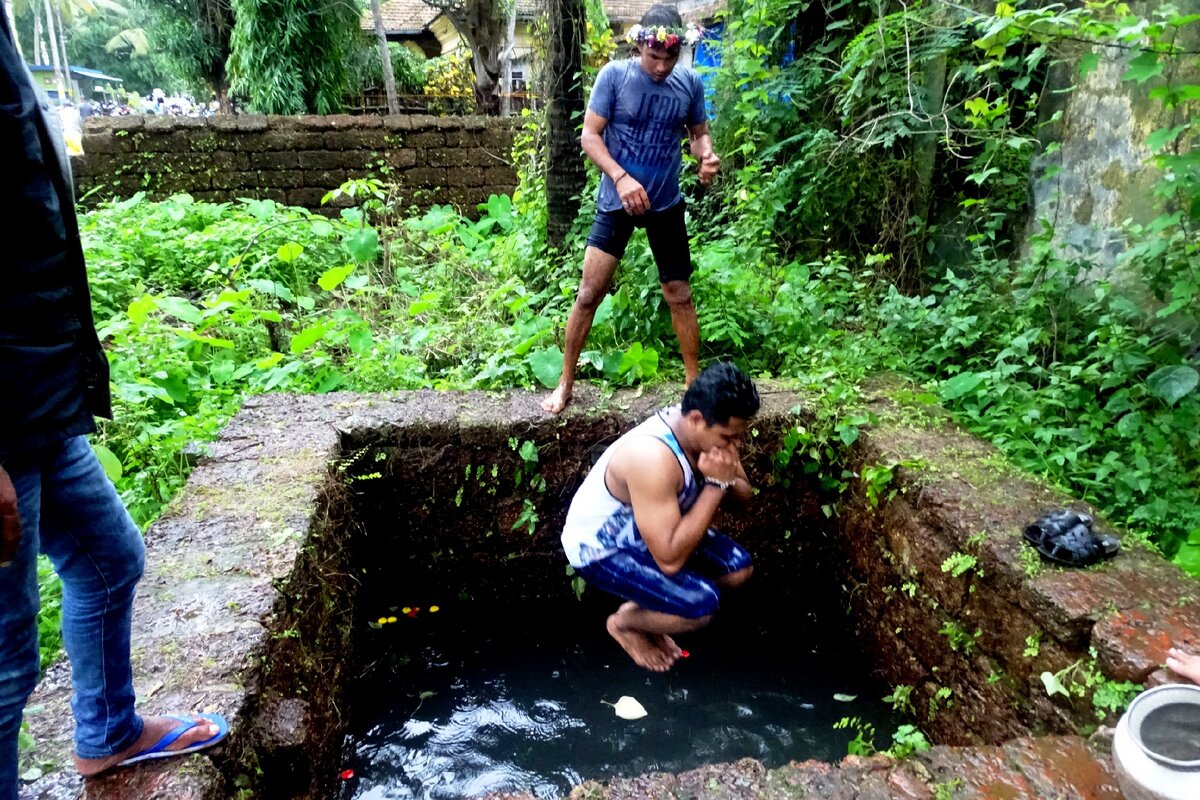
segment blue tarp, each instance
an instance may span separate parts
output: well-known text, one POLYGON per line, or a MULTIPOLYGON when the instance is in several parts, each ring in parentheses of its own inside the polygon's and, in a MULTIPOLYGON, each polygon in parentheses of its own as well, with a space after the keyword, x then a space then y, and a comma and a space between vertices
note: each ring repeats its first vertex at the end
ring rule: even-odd
MULTIPOLYGON (((77 78, 86 78, 96 80, 121 83, 123 79, 113 76, 108 75, 97 70, 71 65, 70 70, 71 76, 77 78)), ((32 64, 28 66, 31 72, 53 72, 54 67, 50 65, 32 64)))

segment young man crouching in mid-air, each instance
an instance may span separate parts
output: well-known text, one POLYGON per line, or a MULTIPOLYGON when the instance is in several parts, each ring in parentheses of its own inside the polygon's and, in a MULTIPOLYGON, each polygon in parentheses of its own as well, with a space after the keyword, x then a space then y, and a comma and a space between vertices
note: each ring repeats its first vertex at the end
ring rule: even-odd
POLYGON ((745 507, 753 492, 740 460, 739 444, 761 404, 752 381, 734 365, 722 362, 706 368, 684 393, 681 405, 663 409, 621 437, 605 451, 573 497, 561 539, 569 561, 589 585, 627 600, 607 621, 608 631, 639 666, 655 671, 667 671, 682 653, 671 636, 703 628, 717 609, 721 590, 742 585, 753 571, 750 555, 743 547, 710 526, 720 506, 727 499, 745 507))

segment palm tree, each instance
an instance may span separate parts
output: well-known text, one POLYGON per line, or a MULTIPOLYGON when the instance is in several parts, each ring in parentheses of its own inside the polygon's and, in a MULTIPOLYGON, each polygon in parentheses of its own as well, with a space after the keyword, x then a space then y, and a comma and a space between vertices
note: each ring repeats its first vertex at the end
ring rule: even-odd
POLYGON ((380 52, 383 76, 388 105, 389 113, 394 115, 399 114, 399 105, 391 56, 386 37, 386 33, 383 22, 380 0, 371 0, 371 4, 376 35, 380 52))
POLYGON ((53 68, 60 102, 65 101, 69 84, 69 61, 66 50, 66 28, 63 20, 70 22, 83 15, 90 16, 103 9, 117 13, 126 13, 126 8, 113 0, 42 0, 42 9, 38 7, 37 0, 5 0, 6 9, 9 14, 18 50, 20 46, 16 31, 15 20, 18 15, 33 14, 35 22, 35 39, 34 46, 35 58, 40 47, 43 53, 48 50, 53 68), (47 49, 40 35, 43 29, 50 41, 47 49), (39 24, 44 12, 44 27, 39 24))
POLYGON ((60 51, 63 57, 60 61, 58 26, 55 19, 61 25, 61 17, 56 14, 50 0, 44 0, 47 27, 49 34, 52 61, 57 87, 57 96, 60 104, 66 102, 67 96, 67 86, 69 82, 69 67, 66 62, 65 51, 60 51))

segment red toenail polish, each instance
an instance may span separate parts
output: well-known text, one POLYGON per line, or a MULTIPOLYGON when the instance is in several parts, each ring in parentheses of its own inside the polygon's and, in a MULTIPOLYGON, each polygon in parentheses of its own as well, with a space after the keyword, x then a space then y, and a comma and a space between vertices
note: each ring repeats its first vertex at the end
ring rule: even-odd
POLYGON ((683 658, 688 658, 690 655, 689 651, 685 650, 681 650, 679 655, 683 658))

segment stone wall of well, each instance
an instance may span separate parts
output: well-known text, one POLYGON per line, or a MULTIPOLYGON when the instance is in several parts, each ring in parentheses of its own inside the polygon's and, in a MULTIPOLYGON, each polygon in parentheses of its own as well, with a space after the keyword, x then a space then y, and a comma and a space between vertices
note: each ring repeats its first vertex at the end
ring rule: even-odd
MULTIPOLYGON (((218 711, 233 723, 229 743, 187 759, 171 759, 82 784, 71 768, 70 666, 63 660, 47 671, 28 718, 46 774, 22 788, 21 800, 124 800, 135 796, 211 800, 245 791, 260 797, 328 796, 336 777, 344 688, 354 674, 354 589, 361 578, 360 550, 372 509, 356 501, 348 519, 347 492, 394 493, 393 527, 420 549, 421 517, 439 515, 441 540, 483 575, 521 581, 551 602, 573 602, 557 537, 570 489, 617 434, 678 397, 678 386, 623 391, 609 398, 582 384, 570 409, 558 418, 540 411, 540 393, 408 392, 384 395, 268 396, 249 398, 189 478, 187 488, 146 534, 149 555, 132 622, 135 683, 142 712, 218 711), (479 485, 480 466, 517 460, 507 440, 515 434, 537 442, 546 493, 526 488, 540 516, 534 533, 512 529, 518 504, 479 485), (451 511, 458 491, 493 526, 465 525, 451 511), (380 475, 355 483, 355 463, 380 475), (438 465, 449 459, 454 477, 441 477, 438 465), (462 461, 476 465, 466 488, 462 461)), ((763 406, 744 451, 748 473, 763 491, 732 533, 756 556, 756 581, 812 580, 794 566, 808 561, 830 577, 826 584, 873 664, 894 690, 909 686, 906 718, 943 746, 904 762, 850 759, 839 767, 808 762, 768 772, 756 761, 705 768, 678 776, 642 776, 580 791, 607 800, 675 795, 710 800, 816 797, 954 797, 1119 798, 1105 749, 1076 735, 1112 718, 1097 715, 1084 679, 1156 683, 1171 678, 1159 667, 1171 642, 1193 648, 1200 630, 1200 584, 1126 537, 1120 556, 1091 569, 1059 569, 1042 564, 1022 541, 1021 528, 1048 509, 1083 504, 1009 467, 995 449, 956 428, 939 409, 905 398, 903 387, 882 385, 863 398, 876 417, 833 469, 848 491, 812 501, 802 479, 810 453, 795 451, 790 472, 771 473, 780 431, 816 425, 811 399, 763 383, 763 406), (1057 673, 1081 694, 1048 696, 1041 673, 1057 673), (771 497, 792 492, 794 502, 783 508, 771 497), (823 522, 821 499, 835 516, 823 522)), ((796 642, 805 641, 807 605, 795 605, 796 642)), ((890 731, 878 731, 877 745, 887 746, 890 731)))
MULTIPOLYGON (((1191 648, 1200 634, 1200 584, 1127 535, 1116 558, 1086 569, 1057 567, 1042 561, 1022 539, 1022 529, 1044 513, 1061 507, 1096 513, 1085 504, 1011 467, 993 447, 958 429, 938 412, 900 405, 884 389, 870 401, 881 422, 862 434, 852 451, 851 472, 859 477, 891 466, 892 478, 885 488, 870 492, 866 481, 852 480, 840 513, 850 593, 849 604, 859 632, 889 685, 911 687, 911 710, 916 720, 939 744, 994 745, 1032 733, 1073 734, 1116 721, 1091 702, 1097 680, 1152 685, 1173 679, 1161 666, 1172 643, 1191 648), (1049 695, 1041 675, 1056 674, 1072 693, 1049 695)), ((1120 534, 1099 517, 1094 526, 1120 534)))
POLYGON ((83 134, 84 155, 72 159, 78 196, 123 199, 143 190, 154 200, 185 192, 200 201, 222 202, 244 197, 269 200, 328 212, 351 202, 346 198, 322 207, 321 198, 347 180, 374 176, 385 179, 402 193, 401 204, 425 209, 435 204, 452 204, 468 214, 491 194, 510 194, 518 182, 511 158, 514 125, 510 120, 480 117, 443 117, 404 115, 382 117, 338 115, 292 117, 241 115, 204 118, 172 117, 114 117, 89 119, 83 134))

